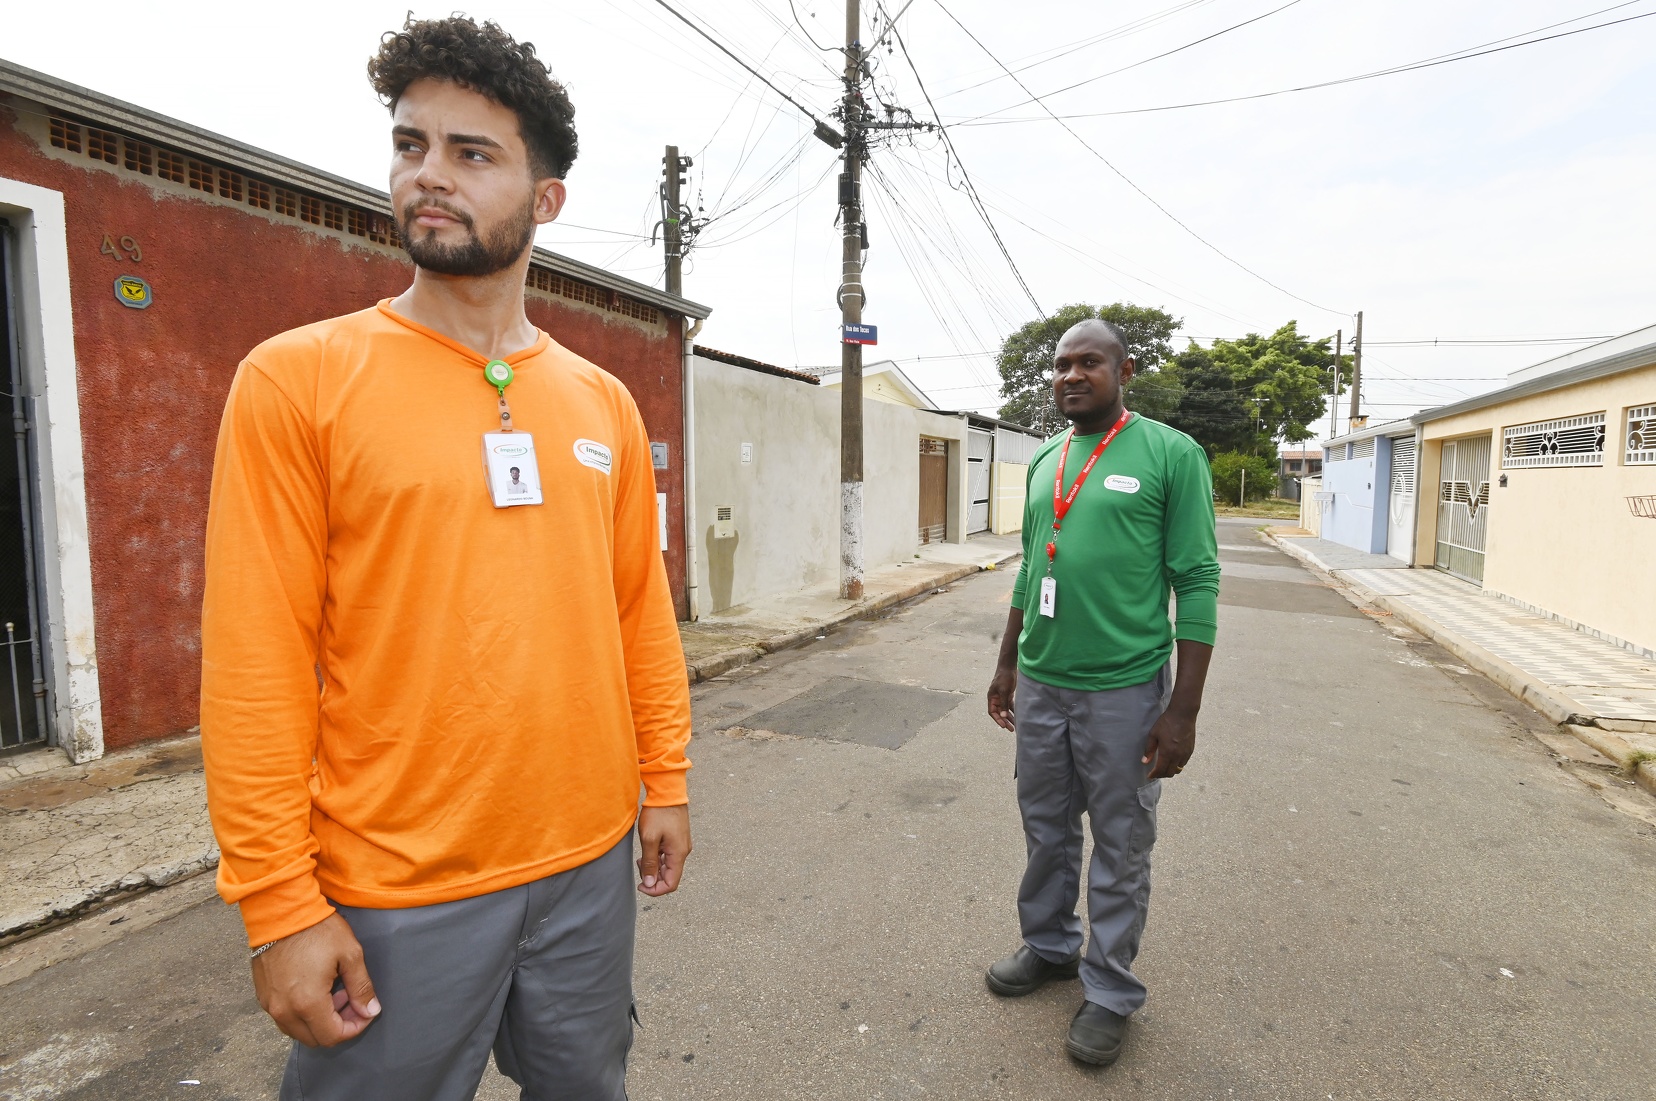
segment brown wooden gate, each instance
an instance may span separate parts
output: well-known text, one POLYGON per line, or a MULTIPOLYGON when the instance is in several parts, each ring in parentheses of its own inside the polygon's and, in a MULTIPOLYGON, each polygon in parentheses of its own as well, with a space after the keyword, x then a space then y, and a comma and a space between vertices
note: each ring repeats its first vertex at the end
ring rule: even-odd
POLYGON ((921 438, 919 464, 919 542, 923 544, 942 541, 946 538, 947 520, 947 486, 948 476, 947 441, 921 438))

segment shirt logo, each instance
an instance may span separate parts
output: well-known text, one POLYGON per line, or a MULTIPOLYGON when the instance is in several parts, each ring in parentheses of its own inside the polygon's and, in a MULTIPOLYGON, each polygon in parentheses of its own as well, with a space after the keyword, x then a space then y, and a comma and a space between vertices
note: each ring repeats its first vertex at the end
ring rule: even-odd
POLYGON ((600 443, 586 439, 580 439, 574 442, 574 455, 578 462, 608 475, 611 469, 612 458, 610 448, 600 443))
POLYGON ((1140 487, 1140 483, 1138 479, 1129 476, 1117 475, 1110 475, 1105 479, 1104 484, 1108 489, 1126 493, 1137 493, 1140 487))

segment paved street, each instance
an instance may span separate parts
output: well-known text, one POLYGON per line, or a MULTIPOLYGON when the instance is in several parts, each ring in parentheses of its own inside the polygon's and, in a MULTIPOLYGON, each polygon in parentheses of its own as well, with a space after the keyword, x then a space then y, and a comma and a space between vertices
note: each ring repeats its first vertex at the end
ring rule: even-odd
MULTIPOLYGON (((1194 762, 1163 796, 1151 913, 1139 969, 1152 991, 1117 1067, 1094 1071, 1070 1062, 1061 1044, 1079 985, 1061 984, 1014 1002, 987 993, 981 969, 1018 942, 1013 902, 1023 849, 1012 792, 1012 741, 983 715, 982 697, 1006 613, 1012 572, 979 573, 940 595, 696 686, 695 851, 682 892, 644 907, 636 975, 640 1017, 629 1088, 637 1101, 946 1098, 1357 1098, 1649 1100, 1656 1075, 1656 922, 1656 828, 1617 810, 1561 768, 1535 736, 1546 723, 1427 642, 1395 635, 1257 536, 1253 521, 1221 521, 1221 632, 1194 762)), ((252 1003, 237 918, 210 898, 161 920, 111 911, 0 952, 61 957, 68 937, 104 944, 0 987, 0 1099, 261 1098, 273 1096, 284 1043, 252 1003)), ((194 889, 190 882, 126 904, 153 908, 194 889)), ((479 1097, 511 1098, 509 1084, 492 1075, 479 1097)))

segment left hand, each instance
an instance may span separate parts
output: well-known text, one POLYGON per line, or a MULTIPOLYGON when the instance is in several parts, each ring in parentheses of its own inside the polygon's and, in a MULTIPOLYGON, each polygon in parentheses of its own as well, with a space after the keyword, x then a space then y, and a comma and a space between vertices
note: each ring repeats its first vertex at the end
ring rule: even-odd
POLYGON ((639 891, 655 898, 675 891, 679 885, 685 861, 691 851, 690 821, 688 804, 664 807, 642 807, 637 827, 641 850, 638 866, 640 878, 639 891))
POLYGON ((1193 755, 1196 735, 1194 714, 1187 714, 1169 709, 1163 713, 1153 726, 1147 738, 1142 763, 1151 766, 1145 782, 1174 776, 1181 772, 1193 755))

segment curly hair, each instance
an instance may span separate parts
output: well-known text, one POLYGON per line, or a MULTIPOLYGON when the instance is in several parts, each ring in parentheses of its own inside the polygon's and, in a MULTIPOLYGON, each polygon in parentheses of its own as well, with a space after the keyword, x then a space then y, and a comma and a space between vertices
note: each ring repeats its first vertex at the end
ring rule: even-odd
POLYGON ((376 92, 392 110, 409 85, 423 78, 449 81, 479 93, 516 113, 535 177, 565 177, 579 152, 573 106, 563 86, 553 78, 530 42, 518 43, 494 21, 479 24, 462 14, 436 20, 414 20, 411 14, 400 31, 385 33, 378 53, 368 62, 368 76, 376 92))

